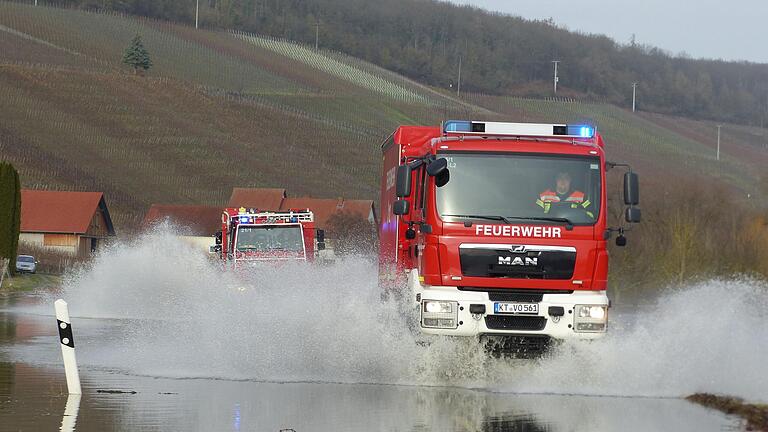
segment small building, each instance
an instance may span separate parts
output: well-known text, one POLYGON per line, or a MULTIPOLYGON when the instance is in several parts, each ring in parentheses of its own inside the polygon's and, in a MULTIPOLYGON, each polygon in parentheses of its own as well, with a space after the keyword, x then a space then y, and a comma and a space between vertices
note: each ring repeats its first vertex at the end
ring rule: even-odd
POLYGON ((177 236, 184 241, 208 252, 210 246, 215 244, 214 234, 221 229, 221 217, 223 208, 219 206, 185 205, 169 205, 153 204, 146 214, 142 225, 145 229, 149 229, 160 224, 169 223, 177 236))
POLYGON ((341 198, 335 198, 287 197, 286 189, 250 188, 234 188, 227 206, 236 207, 255 208, 270 211, 286 211, 292 209, 310 209, 314 212, 316 225, 320 228, 325 228, 329 219, 336 213, 345 213, 358 215, 375 225, 377 224, 374 202, 370 200, 352 200, 341 198))
POLYGON ((86 257, 97 250, 102 243, 115 236, 115 230, 102 192, 80 192, 35 190, 21 189, 21 218, 19 242, 57 252, 86 257))
POLYGON ((332 199, 297 197, 295 198, 288 198, 283 201, 281 210, 310 208, 314 213, 317 226, 323 228, 327 227, 329 221, 332 216, 338 213, 345 213, 359 216, 375 226, 377 224, 373 200, 350 200, 342 198, 332 199))

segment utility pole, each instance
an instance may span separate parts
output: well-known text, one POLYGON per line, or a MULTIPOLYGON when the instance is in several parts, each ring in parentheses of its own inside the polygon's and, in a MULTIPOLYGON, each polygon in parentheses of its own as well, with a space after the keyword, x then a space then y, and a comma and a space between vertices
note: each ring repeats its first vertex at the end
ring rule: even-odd
POLYGON ((196 0, 196 5, 195 24, 195 28, 198 29, 199 15, 199 0, 196 0))
POLYGON ((553 85, 555 95, 557 91, 557 84, 559 80, 558 73, 558 63, 561 61, 553 60, 552 62, 554 65, 554 70, 553 85))
POLYGON ((722 126, 721 125, 717 125, 717 149, 716 158, 718 162, 720 159, 720 146, 721 128, 722 126))
POLYGON ((633 82, 632 87, 633 87, 632 106, 632 112, 635 112, 636 104, 636 88, 638 83, 637 82, 633 82))
POLYGON ((457 96, 461 95, 460 94, 461 76, 462 58, 463 57, 459 56, 458 74, 457 87, 457 96))

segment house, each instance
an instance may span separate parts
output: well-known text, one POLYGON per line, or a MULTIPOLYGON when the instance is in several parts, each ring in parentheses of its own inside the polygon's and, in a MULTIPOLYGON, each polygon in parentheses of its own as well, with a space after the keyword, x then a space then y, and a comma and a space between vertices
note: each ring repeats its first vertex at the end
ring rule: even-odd
POLYGON ((178 237, 186 242, 202 249, 208 252, 210 246, 215 244, 214 234, 221 229, 221 223, 222 207, 218 206, 186 205, 169 205, 153 204, 145 215, 142 225, 145 229, 149 229, 160 224, 166 223, 170 224, 178 237))
POLYGON ((21 189, 21 218, 19 242, 57 252, 62 252, 82 257, 86 257, 97 250, 106 240, 115 236, 115 230, 102 192, 80 192, 35 190, 21 189))
MULTIPOLYGON (((288 198, 285 189, 273 188, 234 188, 226 207, 257 209, 264 211, 287 211, 293 209, 311 209, 315 216, 315 227, 326 230, 328 222, 333 215, 339 213, 356 214, 376 226, 376 216, 373 200, 358 200, 307 198, 288 198)), ((221 229, 221 218, 223 207, 219 206, 187 205, 171 205, 153 204, 146 214, 142 225, 145 230, 164 222, 170 223, 178 236, 183 240, 208 251, 210 246, 215 243, 214 234, 221 229)), ((330 235, 331 244, 334 238, 330 235)))

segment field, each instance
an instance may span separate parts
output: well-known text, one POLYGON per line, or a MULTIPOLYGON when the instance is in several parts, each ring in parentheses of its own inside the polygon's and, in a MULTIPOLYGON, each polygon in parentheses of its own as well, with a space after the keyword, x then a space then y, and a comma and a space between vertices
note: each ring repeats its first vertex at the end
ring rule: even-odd
POLYGON ((764 168, 768 162, 768 140, 764 129, 727 125, 723 129, 722 160, 715 161, 713 124, 650 114, 635 114, 616 106, 556 100, 539 100, 470 94, 459 97, 425 86, 349 56, 252 34, 206 31, 149 19, 0 2, 0 156, 19 168, 24 188, 104 191, 119 234, 134 231, 151 203, 224 204, 232 187, 286 187, 291 193, 316 196, 376 199, 380 165, 379 143, 399 124, 436 124, 448 117, 516 121, 587 121, 596 123, 607 142, 611 158, 635 163, 646 180, 668 181, 685 172, 714 178, 737 191, 745 199, 759 199, 768 189, 764 168), (155 65, 147 74, 137 75, 120 63, 125 48, 136 33, 142 37, 155 65))

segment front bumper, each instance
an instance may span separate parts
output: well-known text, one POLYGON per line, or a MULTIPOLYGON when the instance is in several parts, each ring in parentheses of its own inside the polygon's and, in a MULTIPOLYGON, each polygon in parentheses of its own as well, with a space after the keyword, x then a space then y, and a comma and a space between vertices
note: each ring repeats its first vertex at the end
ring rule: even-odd
MULTIPOLYGON (((520 301, 525 303, 534 302, 539 304, 538 314, 494 314, 494 301, 487 291, 463 291, 454 287, 432 286, 427 287, 421 286, 416 297, 419 301, 421 330, 426 334, 461 336, 498 335, 513 335, 546 336, 557 339, 595 339, 603 336, 607 327, 607 311, 604 318, 605 325, 602 331, 580 332, 575 331, 576 323, 577 305, 601 305, 607 309, 609 302, 605 291, 575 291, 571 293, 555 294, 543 294, 540 301, 520 301), (424 326, 425 302, 431 300, 455 302, 456 328, 432 328, 424 326), (470 309, 477 311, 478 305, 484 305, 485 313, 473 314, 470 309), (556 316, 558 309, 564 315, 556 316), (555 314, 550 316, 550 307, 555 314)), ((514 298, 502 300, 506 302, 518 302, 514 298)))

